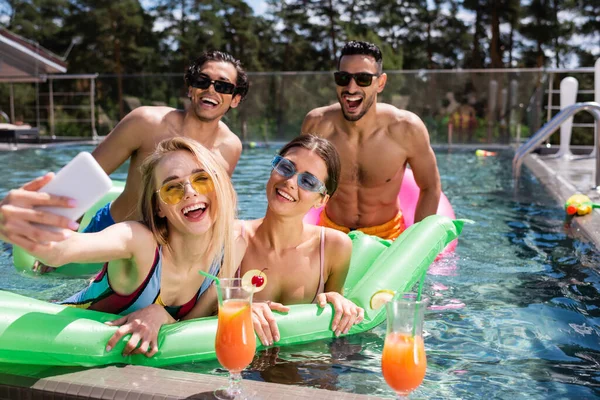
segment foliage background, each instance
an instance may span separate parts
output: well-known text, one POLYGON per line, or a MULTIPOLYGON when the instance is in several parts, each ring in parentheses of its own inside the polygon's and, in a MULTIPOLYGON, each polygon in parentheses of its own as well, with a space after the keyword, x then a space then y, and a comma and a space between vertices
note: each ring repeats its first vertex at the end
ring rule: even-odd
MULTIPOLYGON (((190 60, 205 49, 225 50, 240 59, 251 74, 251 92, 243 105, 227 114, 226 121, 246 140, 284 140, 297 134, 305 113, 312 108, 335 102, 335 94, 330 72, 335 69, 340 49, 347 40, 362 39, 379 44, 384 54, 384 68, 391 78, 381 100, 409 109, 425 120, 435 141, 447 141, 448 123, 455 120, 455 141, 508 141, 515 133, 517 123, 522 122, 524 137, 545 119, 545 111, 534 103, 549 81, 544 68, 590 67, 600 55, 600 3, 583 0, 402 0, 267 0, 266 11, 259 15, 243 0, 8 0, 0 0, 0 25, 66 58, 69 73, 100 73, 96 86, 98 132, 104 135, 130 110, 140 105, 167 105, 180 108, 186 105, 183 73, 190 60), (466 131, 456 131, 465 122, 456 118, 456 103, 475 113, 466 131), (516 68, 539 68, 535 71, 509 70, 516 68), (485 69, 489 71, 460 72, 465 69, 485 69), (497 91, 490 88, 490 81, 497 81, 497 91), (440 70, 457 70, 453 75, 434 70, 440 70), (505 73, 490 70, 508 67, 505 73)), ((55 99, 56 133, 62 135, 89 135, 89 99, 83 95, 67 95, 89 91, 89 80, 54 81, 54 93, 68 93, 55 99)), ((14 85, 18 119, 35 123, 35 91, 31 84, 14 85)), ((0 84, 0 109, 8 109, 8 86, 0 84)), ((47 97, 41 95, 41 125, 48 124, 47 97)), ((581 74, 579 88, 593 88, 593 74, 581 74)), ((593 139, 593 129, 574 134, 574 142, 593 139)), ((554 86, 557 90, 561 76, 554 76, 554 86)), ((41 85, 42 94, 48 91, 41 85)))

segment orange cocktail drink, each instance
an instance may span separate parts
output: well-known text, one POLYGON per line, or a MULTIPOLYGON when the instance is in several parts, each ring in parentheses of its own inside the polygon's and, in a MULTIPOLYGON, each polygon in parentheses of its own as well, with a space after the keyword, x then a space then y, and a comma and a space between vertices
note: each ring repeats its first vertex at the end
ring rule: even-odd
POLYGON ((251 303, 246 301, 232 299, 224 301, 222 306, 219 307, 218 318, 218 328, 215 343, 216 353, 218 360, 222 366, 231 372, 237 372, 241 371, 250 364, 255 354, 256 342, 252 320, 251 303))
POLYGON ((246 399, 247 397, 242 388, 242 378, 241 371, 249 365, 253 359, 255 353, 256 341, 253 325, 251 307, 254 290, 253 286, 243 286, 242 279, 236 278, 224 279, 219 280, 220 282, 217 287, 219 298, 218 323, 215 341, 215 349, 218 360, 223 367, 229 371, 229 382, 227 387, 221 388, 213 392, 216 398, 225 400, 238 399, 246 399))
POLYGON ((427 363, 423 339, 419 336, 395 332, 388 334, 385 340, 382 358, 382 370, 384 378, 390 387, 398 393, 408 393, 416 389, 422 382, 425 376, 427 363))
POLYGON ((396 393, 400 397, 406 396, 419 387, 425 377, 427 365, 425 348, 422 333, 424 313, 428 301, 413 293, 404 293, 386 304, 387 316, 387 332, 382 355, 382 373, 387 383, 396 393))

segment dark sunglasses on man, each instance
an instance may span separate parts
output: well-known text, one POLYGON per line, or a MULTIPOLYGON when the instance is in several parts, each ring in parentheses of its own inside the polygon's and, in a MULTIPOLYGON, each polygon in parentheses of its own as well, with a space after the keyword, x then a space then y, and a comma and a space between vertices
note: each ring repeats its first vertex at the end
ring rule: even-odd
POLYGON ((202 89, 208 89, 212 83, 214 89, 217 93, 226 94, 233 94, 235 91, 235 85, 232 83, 220 80, 211 80, 208 76, 200 75, 190 83, 192 87, 202 89))
POLYGON ((353 78, 357 85, 361 87, 367 87, 371 85, 374 77, 378 77, 378 74, 362 73, 357 73, 353 74, 343 71, 334 72, 334 77, 335 83, 339 86, 348 86, 353 78))

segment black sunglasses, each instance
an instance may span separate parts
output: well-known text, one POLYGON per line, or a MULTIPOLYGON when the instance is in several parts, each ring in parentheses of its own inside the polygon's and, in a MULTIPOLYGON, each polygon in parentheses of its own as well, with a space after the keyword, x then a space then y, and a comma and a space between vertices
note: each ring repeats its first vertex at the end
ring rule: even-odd
POLYGON ((208 89, 212 83, 214 87, 214 89, 217 93, 226 94, 233 94, 235 91, 235 85, 232 83, 220 80, 211 80, 209 77, 200 75, 193 81, 190 84, 192 87, 202 89, 208 89))
POLYGON ((346 86, 350 84, 351 79, 354 79, 357 85, 361 87, 369 87, 372 83, 373 77, 378 77, 378 74, 360 73, 353 74, 343 71, 334 72, 334 77, 335 83, 339 86, 346 86))

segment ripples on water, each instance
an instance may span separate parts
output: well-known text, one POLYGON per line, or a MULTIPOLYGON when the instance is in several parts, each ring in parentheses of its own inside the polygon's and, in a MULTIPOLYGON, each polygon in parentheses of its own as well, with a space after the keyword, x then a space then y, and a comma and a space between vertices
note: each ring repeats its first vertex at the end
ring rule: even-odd
MULTIPOLYGON (((478 224, 465 227, 455 254, 432 265, 424 288, 433 302, 425 323, 428 368, 425 383, 414 393, 414 398, 448 399, 453 398, 588 399, 600 396, 600 290, 600 254, 588 244, 572 238, 563 218, 563 210, 533 177, 526 173, 515 195, 511 175, 510 154, 478 159, 471 151, 437 154, 444 191, 453 205, 457 216, 474 220, 478 224)), ((385 328, 381 326, 369 332, 335 340, 327 340, 259 352, 245 378, 390 397, 392 393, 381 376, 380 364, 385 328)), ((241 218, 263 217, 266 206, 264 190, 273 150, 245 150, 234 177, 241 218)), ((0 154, 0 163, 5 181, 0 184, 2 193, 47 170, 56 170, 82 149, 70 147, 40 151, 32 150, 0 154)), ((4 244, 0 261, 1 288, 43 299, 59 299, 86 285, 83 279, 62 279, 49 276, 26 276, 16 273, 10 263, 10 247, 4 244)), ((175 369, 224 375, 217 361, 171 366, 175 369)), ((127 169, 122 168, 112 177, 123 179, 127 169)))

